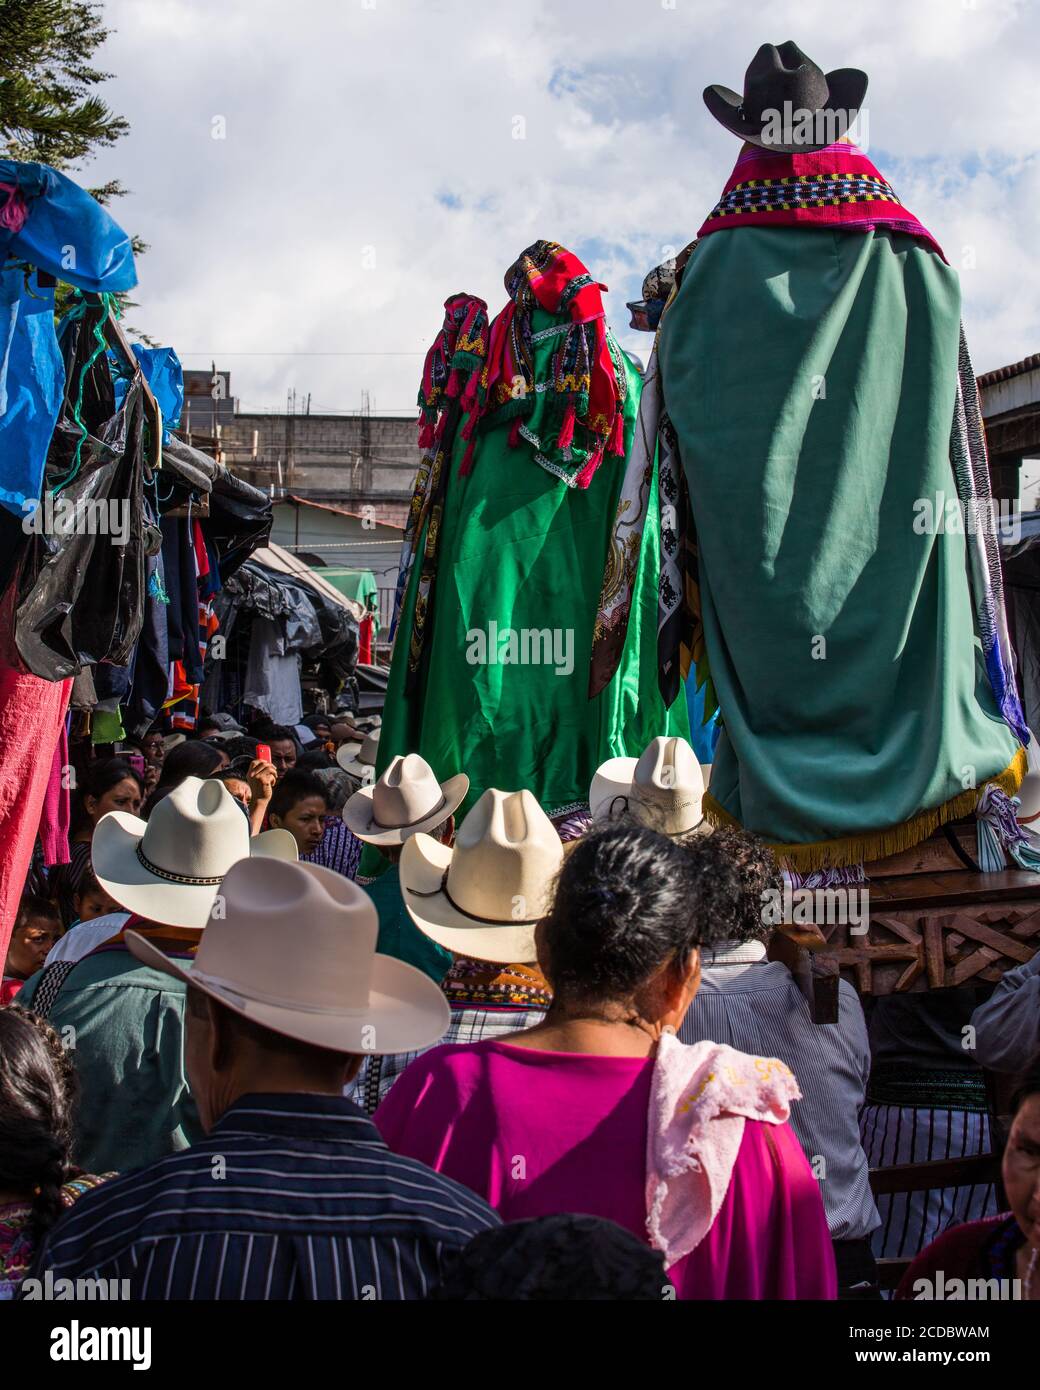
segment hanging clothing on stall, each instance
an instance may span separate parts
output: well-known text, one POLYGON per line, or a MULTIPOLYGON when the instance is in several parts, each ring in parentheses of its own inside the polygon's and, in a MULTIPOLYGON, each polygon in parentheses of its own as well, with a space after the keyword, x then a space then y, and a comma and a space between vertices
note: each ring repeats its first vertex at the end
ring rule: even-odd
POLYGON ((296 652, 279 652, 283 637, 273 619, 254 617, 242 700, 268 716, 274 723, 292 725, 299 722, 303 715, 300 675, 300 660, 296 652))
POLYGON ((65 371, 54 328, 54 278, 90 292, 111 293, 132 289, 137 281, 130 238, 88 191, 47 165, 0 159, 0 504, 20 519, 34 510, 43 495, 43 472, 65 389, 65 371), (76 248, 70 265, 69 247, 76 248), (44 272, 43 284, 35 270, 44 272))
MULTIPOLYGON (((54 753, 62 737, 72 680, 50 682, 19 670, 12 640, 11 594, 0 603, 0 820, 0 959, 5 958, 24 886, 29 871, 54 768, 54 753)), ((68 854, 67 839, 63 850, 57 825, 47 835, 58 851, 68 854)))

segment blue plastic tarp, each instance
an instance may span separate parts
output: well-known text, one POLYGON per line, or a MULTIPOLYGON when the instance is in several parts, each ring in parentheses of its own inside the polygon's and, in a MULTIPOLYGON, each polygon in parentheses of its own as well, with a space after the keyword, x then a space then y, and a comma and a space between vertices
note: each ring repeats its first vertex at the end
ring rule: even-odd
POLYGON ((129 237, 100 204, 75 182, 45 165, 0 159, 0 452, 0 504, 21 518, 30 513, 40 500, 46 457, 64 392, 64 370, 54 331, 54 289, 40 286, 35 273, 27 273, 24 263, 88 292, 116 292, 131 289, 137 282, 129 237))
MULTIPOLYGON (((164 444, 172 437, 170 431, 179 425, 184 399, 182 366, 174 349, 170 347, 147 348, 135 342, 132 350, 140 365, 145 379, 159 405, 163 422, 164 444)), ((126 391, 128 367, 120 359, 109 353, 109 359, 113 374, 117 409, 126 391)))

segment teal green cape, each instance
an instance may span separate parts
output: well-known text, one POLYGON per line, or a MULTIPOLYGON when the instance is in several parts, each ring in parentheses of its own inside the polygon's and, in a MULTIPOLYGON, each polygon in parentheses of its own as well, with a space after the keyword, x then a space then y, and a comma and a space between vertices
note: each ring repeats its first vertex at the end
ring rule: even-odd
POLYGON ((958 376, 960 296, 957 276, 938 255, 907 235, 883 230, 862 234, 790 227, 745 227, 722 231, 699 242, 660 329, 659 354, 666 408, 676 430, 696 523, 705 642, 723 725, 706 802, 709 819, 740 824, 778 845, 791 865, 802 870, 871 860, 911 846, 945 820, 971 811, 986 780, 998 779, 1013 794, 1024 770, 1025 754, 1001 717, 986 675, 974 623, 963 534, 921 529, 921 499, 957 498, 949 452, 958 376))

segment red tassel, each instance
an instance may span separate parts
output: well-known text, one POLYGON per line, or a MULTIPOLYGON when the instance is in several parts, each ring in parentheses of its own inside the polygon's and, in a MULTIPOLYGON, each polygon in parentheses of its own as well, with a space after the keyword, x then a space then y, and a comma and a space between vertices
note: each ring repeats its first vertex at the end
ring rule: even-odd
POLYGON ((461 386, 461 377, 458 369, 453 369, 450 373, 446 384, 445 393, 448 398, 455 398, 460 394, 461 386))
POLYGON ((585 464, 577 476, 574 484, 578 489, 583 490, 588 488, 603 458, 603 448, 601 444, 590 454, 585 464))
POLYGON ((475 439, 471 438, 466 449, 460 466, 459 473, 460 477, 468 476, 472 471, 475 446, 475 439))
POLYGON ((619 409, 615 415, 612 432, 610 437, 609 450, 613 455, 624 456, 624 418, 622 413, 619 409))
POLYGON ((573 441, 576 418, 575 405, 572 403, 567 406, 557 439, 557 447, 562 450, 569 448, 573 441))
POLYGON ((519 416, 514 419, 508 437, 509 447, 514 448, 518 446, 520 439, 521 418, 519 416))
POLYGON ((423 420, 419 428, 418 441, 418 445, 420 449, 425 451, 432 446, 434 439, 434 425, 432 421, 428 420, 423 420))

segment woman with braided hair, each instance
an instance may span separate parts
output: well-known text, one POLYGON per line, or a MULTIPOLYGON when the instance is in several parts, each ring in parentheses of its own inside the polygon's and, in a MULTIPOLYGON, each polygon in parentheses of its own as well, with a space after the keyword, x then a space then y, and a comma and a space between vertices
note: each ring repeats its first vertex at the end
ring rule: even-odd
POLYGON ((46 1233, 81 1194, 114 1174, 97 1177, 79 1173, 71 1161, 73 1117, 77 1088, 74 1067, 56 1032, 37 1015, 12 1007, 0 1010, 0 1301, 14 1298, 29 1269, 35 1250, 46 1233))

